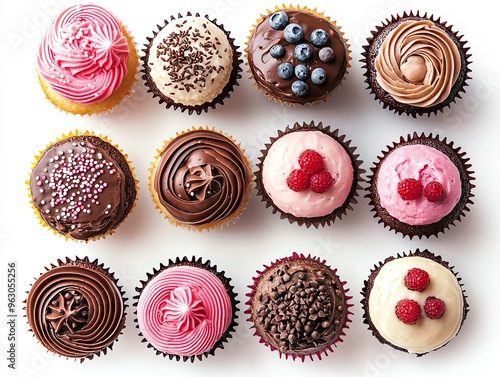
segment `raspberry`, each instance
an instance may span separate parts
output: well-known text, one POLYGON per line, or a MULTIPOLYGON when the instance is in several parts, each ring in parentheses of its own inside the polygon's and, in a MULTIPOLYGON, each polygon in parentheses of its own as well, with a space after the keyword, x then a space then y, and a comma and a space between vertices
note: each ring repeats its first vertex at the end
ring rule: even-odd
POLYGON ((311 149, 307 149, 300 154, 298 160, 299 165, 304 172, 308 175, 311 176, 324 170, 324 161, 322 156, 317 152, 311 149))
POLYGON ((412 325, 416 324, 420 317, 421 313, 421 309, 419 305, 416 301, 409 299, 404 299, 399 301, 396 305, 396 314, 397 318, 406 324, 412 325))
POLYGON ((426 300, 424 304, 424 311, 427 317, 431 319, 438 319, 443 315, 445 308, 445 306, 444 302, 440 299, 433 296, 429 296, 426 300))
POLYGON ((427 199, 428 201, 433 202, 438 201, 442 199, 444 195, 443 187, 440 182, 435 181, 431 181, 425 186, 424 191, 424 195, 427 199))
POLYGON ((422 191, 422 185, 418 180, 411 178, 407 178, 402 181, 398 183, 397 190, 399 194, 403 200, 413 200, 419 197, 422 191))
POLYGON ((424 270, 417 268, 413 268, 408 271, 405 277, 405 286, 410 290, 419 291, 423 291, 427 287, 430 282, 429 274, 424 270))
POLYGON ((303 171, 299 169, 296 169, 292 171, 287 179, 287 183, 289 188, 294 191, 297 192, 305 190, 308 187, 309 183, 309 178, 303 171))
POLYGON ((333 185, 334 181, 333 177, 331 175, 328 171, 323 171, 321 172, 313 175, 310 179, 310 187, 313 192, 318 193, 322 193, 326 191, 333 185))

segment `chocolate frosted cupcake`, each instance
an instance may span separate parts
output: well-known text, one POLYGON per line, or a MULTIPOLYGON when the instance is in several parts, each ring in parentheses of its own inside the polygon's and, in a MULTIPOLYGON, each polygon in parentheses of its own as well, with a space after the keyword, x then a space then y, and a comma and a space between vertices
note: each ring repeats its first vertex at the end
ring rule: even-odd
POLYGON ((222 348, 235 330, 238 307, 238 301, 228 278, 223 271, 218 271, 216 265, 212 266, 210 261, 203 262, 201 258, 196 259, 193 255, 190 261, 187 257, 177 258, 174 263, 171 259, 165 267, 162 263, 158 269, 154 269, 152 274, 148 273, 146 281, 141 281, 141 287, 135 289, 140 294, 135 297, 137 310, 137 327, 140 331, 140 336, 144 337, 144 341, 160 355, 173 359, 192 362, 196 359, 200 360, 214 354, 217 349, 222 348))
POLYGON ((289 257, 278 259, 269 266, 264 266, 264 271, 257 271, 257 275, 250 286, 251 292, 247 295, 249 299, 247 303, 248 309, 244 312, 249 315, 249 319, 255 329, 255 336, 259 337, 261 342, 274 351, 278 351, 281 357, 304 360, 308 358, 314 361, 314 356, 321 357, 333 351, 332 347, 338 342, 343 341, 344 331, 348 326, 350 313, 348 308, 353 306, 347 302, 352 298, 346 295, 348 290, 335 271, 318 258, 294 253, 289 257))
POLYGON ((421 356, 443 347, 458 334, 466 318, 469 309, 461 281, 450 265, 440 257, 426 250, 418 250, 395 257, 389 257, 372 269, 361 293, 363 297, 361 302, 364 310, 364 321, 377 339, 381 342, 401 351, 421 356))
POLYGON ((125 327, 125 311, 126 307, 123 290, 117 285, 118 281, 111 272, 96 260, 91 263, 86 256, 83 260, 77 257, 74 261, 68 258, 63 261, 59 260, 38 277, 29 291, 25 302, 26 317, 31 330, 38 341, 49 351, 69 359, 78 359, 82 361, 107 353, 107 349, 112 349, 114 343, 125 327))
POLYGON ((241 77, 241 55, 234 43, 234 39, 230 37, 230 33, 207 16, 203 17, 197 13, 193 16, 189 11, 186 16, 171 17, 170 21, 165 20, 165 25, 153 32, 153 37, 148 37, 145 45, 142 67, 143 78, 149 92, 168 108, 173 107, 191 113, 207 112, 209 108, 214 108, 228 98, 241 77))
POLYGON ((306 7, 290 7, 276 8, 274 12, 268 11, 268 15, 262 15, 256 22, 247 43, 246 51, 250 75, 259 91, 263 91, 268 97, 287 105, 299 105, 321 103, 331 96, 344 79, 350 64, 350 47, 341 30, 334 21, 320 13, 306 7))
POLYGON ((279 213, 282 219, 287 219, 291 223, 317 227, 333 223, 337 218, 341 218, 348 210, 352 210, 352 204, 356 203, 357 190, 360 189, 361 175, 364 171, 360 166, 362 162, 352 146, 338 130, 331 131, 329 126, 323 127, 321 122, 316 125, 312 122, 302 124, 296 123, 283 131, 279 131, 277 137, 271 138, 270 142, 262 152, 255 174, 258 193, 267 206, 272 208, 273 213, 279 213))
POLYGON ((62 11, 51 24, 42 39, 37 56, 37 70, 40 83, 47 99, 59 109, 73 114, 88 115, 106 112, 112 109, 131 93, 139 67, 139 58, 133 38, 124 25, 109 11, 99 5, 91 4, 76 4, 62 11))
POLYGON ((235 222, 245 208, 250 194, 252 179, 250 164, 239 145, 231 137, 212 129, 199 127, 185 131, 165 143, 163 147, 159 150, 151 169, 149 185, 153 200, 160 211, 173 224, 193 230, 211 230, 235 222))
POLYGON ((465 41, 444 22, 431 16, 409 13, 405 13, 401 16, 393 16, 375 30, 368 39, 368 45, 364 46, 363 58, 367 87, 382 105, 400 115, 404 113, 413 117, 440 112, 451 105, 465 90, 466 80, 470 79, 469 74, 470 55, 465 41))
POLYGON ((85 242, 105 237, 113 233, 130 213, 135 204, 137 193, 137 182, 126 156, 105 137, 86 132, 75 131, 58 139, 38 155, 32 169, 29 184, 32 205, 41 223, 66 238, 85 242))
POLYGON ((437 136, 413 133, 405 139, 402 137, 384 152, 371 169, 373 174, 369 177, 368 197, 379 222, 405 237, 424 237, 437 236, 463 217, 473 203, 470 199, 474 196, 471 191, 475 186, 470 182, 474 179, 469 160, 459 148, 454 147, 453 142, 447 142, 446 138, 442 140, 437 136))

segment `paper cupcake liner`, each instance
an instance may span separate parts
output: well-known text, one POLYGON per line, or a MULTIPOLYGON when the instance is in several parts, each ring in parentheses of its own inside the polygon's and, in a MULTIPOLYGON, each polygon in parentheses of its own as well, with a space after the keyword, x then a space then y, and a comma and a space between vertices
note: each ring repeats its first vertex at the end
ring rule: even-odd
POLYGON ((362 189, 360 183, 364 181, 361 176, 366 171, 360 167, 363 161, 359 159, 359 154, 355 153, 357 147, 351 146, 351 140, 346 141, 346 135, 339 135, 339 130, 330 130, 330 126, 323 126, 322 121, 316 125, 313 120, 309 123, 303 123, 302 125, 297 122, 292 126, 288 126, 284 131, 279 130, 277 137, 271 137, 269 143, 265 144, 265 149, 261 150, 261 155, 258 159, 257 169, 254 173, 255 177, 257 191, 257 195, 261 197, 261 201, 265 203, 266 208, 271 208, 273 214, 279 213, 281 219, 287 219, 290 224, 296 223, 300 226, 305 225, 308 229, 311 225, 316 228, 333 224, 336 219, 342 220, 342 216, 346 215, 348 210, 353 211, 353 205, 357 203, 358 192, 362 189), (284 212, 275 205, 267 193, 262 182, 262 172, 263 164, 269 149, 274 142, 284 135, 296 131, 320 131, 336 140, 341 145, 350 156, 354 170, 352 187, 346 199, 342 205, 331 213, 325 216, 308 218, 295 216, 284 212))
POLYGON ((341 280, 337 274, 337 269, 332 269, 327 265, 325 260, 309 255, 300 254, 293 252, 291 256, 277 259, 269 265, 263 265, 264 269, 256 272, 257 276, 253 277, 253 283, 247 287, 251 290, 245 295, 249 298, 246 303, 247 309, 243 312, 248 316, 247 321, 252 323, 252 328, 255 329, 254 336, 259 337, 259 343, 263 344, 271 350, 279 353, 279 357, 291 358, 293 360, 300 360, 303 362, 307 359, 314 361, 316 357, 319 361, 324 356, 334 352, 334 347, 337 347, 337 343, 343 342, 343 337, 346 335, 345 330, 349 328, 349 323, 352 322, 350 318, 351 315, 350 308, 354 305, 348 302, 353 298, 346 294, 350 291, 346 287, 346 282, 341 280), (263 275, 283 262, 300 260, 318 263, 330 269, 332 273, 336 276, 342 285, 346 305, 345 310, 346 316, 342 328, 337 337, 327 344, 322 349, 314 351, 309 354, 300 354, 282 351, 264 339, 256 327, 252 315, 252 302, 254 297, 257 293, 257 287, 259 282, 263 275))
MULTIPOLYGON (((40 224, 44 227, 51 230, 55 234, 64 238, 66 241, 71 240, 77 242, 84 242, 95 241, 99 239, 103 239, 110 235, 114 234, 119 227, 125 222, 134 209, 138 198, 137 195, 139 188, 137 179, 132 165, 127 154, 110 140, 107 136, 89 131, 81 131, 77 129, 59 137, 54 141, 46 145, 45 149, 41 150, 35 155, 35 159, 32 163, 29 178, 24 182, 27 186, 28 194, 31 206, 34 213, 38 219, 40 224), (100 138, 104 142, 115 148, 123 157, 130 172, 130 180, 133 180, 135 199, 128 198, 132 203, 125 216, 117 226, 101 235, 97 235, 85 240, 76 239, 67 234, 63 234, 52 227, 43 219, 33 200, 31 189, 30 179, 33 171, 37 165, 40 159, 51 146, 57 143, 65 140, 74 136, 92 136, 100 138)), ((124 170, 125 175, 128 175, 128 171, 124 170)), ((129 182, 128 186, 132 186, 132 182, 129 182)))
POLYGON ((363 46, 362 58, 360 61, 365 64, 361 67, 365 70, 364 76, 366 77, 365 81, 368 85, 366 89, 371 91, 369 93, 374 95, 374 99, 382 104, 383 108, 387 108, 395 113, 399 115, 405 114, 414 118, 427 114, 429 116, 432 114, 437 115, 438 112, 443 112, 445 108, 449 108, 453 102, 455 104, 457 98, 461 98, 461 93, 465 93, 465 87, 468 86, 467 80, 472 79, 469 75, 471 71, 469 66, 471 54, 468 53, 470 47, 465 47, 468 41, 463 41, 463 36, 459 36, 457 32, 453 30, 451 25, 448 25, 439 18, 435 19, 433 15, 428 16, 426 12, 422 17, 417 10, 417 12, 410 11, 409 13, 405 12, 401 15, 393 15, 374 30, 371 32, 372 36, 367 38, 367 45, 363 46), (458 48, 461 60, 461 70, 456 82, 453 86, 449 95, 443 102, 428 108, 414 106, 400 103, 392 98, 377 82, 376 78, 377 74, 374 63, 382 42, 389 33, 401 23, 407 20, 424 20, 426 19, 432 21, 435 25, 442 29, 450 38, 458 48))
MULTIPOLYGON (((370 271, 368 279, 364 281, 361 293, 363 298, 360 302, 363 310, 363 323, 367 325, 368 329, 379 342, 383 344, 386 344, 397 350, 409 353, 406 349, 396 346, 381 336, 371 320, 368 304, 368 299, 370 295, 372 283, 380 271, 380 270, 386 263, 394 260, 400 258, 412 256, 417 256, 429 259, 441 265, 451 271, 456 278, 462 290, 463 302, 463 313, 462 322, 458 331, 455 337, 457 336, 461 329, 469 311, 469 306, 467 299, 466 292, 461 281, 462 280, 454 270, 454 266, 450 266, 448 262, 443 260, 441 256, 433 253, 426 249, 422 250, 422 251, 417 248, 415 251, 403 252, 402 254, 398 253, 396 257, 392 256, 388 257, 382 262, 379 261, 370 271)), ((440 347, 428 352, 415 354, 418 358, 445 346, 449 341, 440 347)))
MULTIPOLYGON (((170 15, 170 21, 164 19, 164 26, 157 25, 158 30, 152 32, 154 37, 146 37, 148 43, 144 44, 145 49, 140 50, 145 54, 139 58, 143 62, 141 70, 143 80, 148 92, 152 93, 153 98, 158 98, 160 104, 164 104, 167 109, 173 107, 174 111, 178 109, 182 112, 187 111, 190 116, 193 112, 199 115, 203 112, 207 112, 210 108, 214 109, 219 105, 223 105, 225 100, 229 98, 235 86, 239 86, 238 80, 242 78, 241 74, 242 70, 241 65, 243 61, 241 58, 242 53, 237 49, 240 47, 235 45, 235 39, 230 36, 230 32, 225 29, 223 24, 219 24, 216 19, 212 19, 207 15, 203 16, 209 21, 222 30, 227 37, 230 45, 233 51, 232 72, 227 83, 220 94, 216 96, 213 100, 196 106, 186 105, 175 102, 160 91, 155 83, 150 76, 151 69, 148 64, 150 51, 154 39, 161 30, 171 22, 184 17, 180 14, 176 17, 170 15)), ((192 12, 187 12, 185 16, 193 16, 192 12)), ((193 17, 200 17, 200 13, 195 13, 193 17)))
POLYGON ((153 349, 157 355, 161 355, 167 357, 171 360, 181 361, 185 362, 199 360, 213 356, 218 349, 223 349, 225 344, 232 338, 237 324, 238 312, 239 310, 237 306, 240 302, 237 298, 237 294, 234 292, 234 288, 231 284, 231 278, 226 277, 224 271, 219 271, 217 265, 212 265, 210 260, 203 261, 202 257, 198 258, 192 256, 190 260, 187 256, 181 257, 176 257, 175 262, 170 258, 165 266, 162 262, 158 268, 153 268, 153 273, 147 273, 147 279, 139 282, 141 286, 135 288, 138 295, 134 296, 134 302, 133 306, 137 308, 141 294, 147 285, 160 273, 170 268, 178 266, 191 266, 206 270, 216 276, 224 286, 230 298, 232 307, 232 320, 228 327, 217 342, 213 346, 210 350, 199 355, 185 356, 163 352, 155 348, 146 338, 140 330, 137 315, 137 310, 136 308, 134 322, 136 323, 136 327, 139 331, 139 335, 142 339, 142 343, 147 343, 147 347, 153 349))
MULTIPOLYGON (((120 21, 122 32, 127 41, 130 52, 127 58, 127 73, 118 89, 107 98, 97 103, 91 104, 82 104, 64 98, 51 88, 50 84, 43 79, 37 72, 38 81, 44 94, 46 100, 50 102, 58 111, 79 116, 102 114, 108 114, 112 113, 114 109, 134 92, 133 87, 138 79, 139 67, 139 56, 137 50, 137 44, 134 37, 127 26, 120 21)), ((119 19, 111 12, 117 20, 119 19)))
POLYGON ((272 100, 283 105, 297 107, 307 105, 311 106, 315 104, 318 105, 327 101, 328 99, 333 98, 338 89, 346 79, 348 72, 351 67, 350 61, 352 52, 350 49, 351 46, 346 38, 344 33, 339 25, 337 25, 337 21, 325 16, 323 12, 319 12, 316 8, 312 9, 306 6, 295 6, 291 4, 287 5, 283 4, 281 7, 276 5, 274 10, 266 9, 266 14, 261 14, 260 16, 255 22, 247 38, 246 48, 244 50, 246 57, 246 61, 245 65, 248 67, 247 71, 249 75, 249 79, 253 81, 253 85, 257 90, 259 92, 263 92, 268 98, 268 100, 272 100), (273 95, 260 86, 255 79, 255 78, 249 64, 248 53, 249 55, 248 44, 252 37, 257 26, 268 16, 279 10, 290 11, 302 11, 310 13, 318 17, 326 20, 334 26, 340 34, 346 47, 346 51, 347 65, 342 79, 335 89, 327 95, 324 98, 303 103, 297 103, 291 102, 273 95))
POLYGON ((403 235, 403 238, 407 236, 411 239, 415 237, 421 238, 434 236, 438 237, 439 233, 443 233, 458 221, 461 221, 474 203, 472 199, 475 195, 471 192, 475 186, 472 182, 475 178, 473 177, 474 171, 470 170, 472 166, 469 162, 469 158, 465 156, 465 152, 460 152, 461 147, 455 147, 453 142, 448 142, 446 137, 441 140, 439 135, 433 136, 432 133, 427 136, 423 133, 419 136, 415 131, 412 135, 408 134, 406 139, 402 136, 398 142, 393 142, 392 147, 387 145, 387 150, 382 152, 382 156, 379 156, 371 170, 372 174, 367 177, 368 184, 366 198, 370 199, 369 205, 372 207, 373 217, 378 218, 378 222, 392 230, 403 235), (445 154, 454 164, 457 168, 460 174, 462 189, 461 197, 453 210, 438 222, 426 225, 411 225, 404 223, 393 217, 381 206, 379 196, 376 187, 377 173, 378 169, 387 156, 395 149, 407 145, 413 145, 415 144, 421 144, 433 147, 445 154))
POLYGON ((177 132, 175 137, 173 137, 169 140, 164 142, 162 148, 158 149, 151 166, 149 170, 150 172, 148 184, 155 207, 172 225, 190 230, 199 232, 220 229, 235 223, 246 208, 248 204, 253 182, 252 171, 252 165, 245 155, 245 151, 241 146, 241 144, 236 142, 233 137, 215 129, 215 127, 202 126, 198 127, 190 127, 192 128, 181 132, 177 132), (161 154, 166 147, 179 136, 187 134, 191 132, 200 130, 209 131, 217 133, 229 139, 240 150, 244 163, 248 170, 249 174, 249 180, 242 201, 236 210, 228 216, 221 219, 206 223, 197 225, 187 224, 176 219, 160 202, 159 196, 154 187, 154 180, 158 162, 161 154))
POLYGON ((29 291, 27 299, 23 301, 29 330, 42 346, 54 354, 65 358, 83 361, 92 359, 96 356, 106 355, 108 350, 112 350, 113 346, 125 328, 126 318, 127 299, 122 287, 118 285, 118 280, 112 272, 96 259, 91 262, 88 257, 71 259, 66 257, 64 261, 59 259, 36 278, 29 291), (50 311, 53 318, 45 320, 35 318, 37 309, 44 312, 50 311), (63 296, 69 293, 72 297, 80 295, 87 301, 87 305, 81 305, 77 300, 69 298, 64 303, 63 296), (113 305, 118 305, 121 314, 114 318, 107 317, 118 310, 113 305), (67 315, 59 316, 61 310, 70 311, 67 315), (56 311, 55 306, 63 304, 64 308, 56 311), (88 328, 81 322, 86 320, 90 323, 88 328), (92 315, 79 314, 86 310, 92 315), (79 273, 88 272, 83 278, 79 273), (60 330, 54 330, 54 326, 58 326, 60 330))

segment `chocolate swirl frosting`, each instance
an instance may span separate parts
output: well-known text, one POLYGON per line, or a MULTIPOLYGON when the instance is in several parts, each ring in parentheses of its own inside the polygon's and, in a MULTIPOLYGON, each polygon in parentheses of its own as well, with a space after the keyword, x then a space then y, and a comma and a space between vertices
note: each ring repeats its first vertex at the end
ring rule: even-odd
POLYGON ((173 218, 182 223, 190 225, 200 225, 226 219, 238 211, 244 203, 250 180, 248 164, 245 157, 237 145, 228 138, 218 132, 199 129, 180 135, 169 143, 160 155, 153 178, 154 189, 161 204, 173 218))
POLYGON ((461 59, 458 48, 445 31, 429 20, 409 20, 402 23, 389 33, 382 44, 375 62, 378 84, 397 101, 414 106, 428 108, 436 105, 446 100, 459 76, 461 67, 461 59))
POLYGON ((95 261, 91 262, 86 258, 73 261, 67 258, 65 262, 58 260, 58 266, 53 266, 37 279, 30 290, 26 302, 26 316, 34 336, 50 351, 61 356, 77 359, 92 359, 94 355, 105 354, 120 334, 125 324, 125 306, 123 296, 112 273, 105 269, 95 261))

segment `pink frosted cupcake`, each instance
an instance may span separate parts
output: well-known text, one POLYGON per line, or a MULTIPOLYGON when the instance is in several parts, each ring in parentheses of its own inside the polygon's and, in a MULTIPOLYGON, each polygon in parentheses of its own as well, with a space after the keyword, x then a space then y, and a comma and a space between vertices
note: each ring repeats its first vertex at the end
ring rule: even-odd
POLYGON ((287 219, 291 223, 317 227, 332 223, 353 208, 352 204, 356 203, 357 190, 360 188, 361 174, 365 171, 360 168, 362 162, 355 153, 355 147, 350 146, 350 141, 345 141, 345 136, 339 134, 338 130, 331 131, 329 126, 323 127, 321 122, 316 125, 312 122, 303 124, 295 123, 292 127, 288 127, 283 131, 279 131, 277 137, 271 139, 259 160, 258 169, 255 173, 257 190, 267 207, 272 207, 273 213, 279 213, 282 219, 287 219))
POLYGON ((372 169, 373 175, 369 178, 368 197, 375 213, 374 217, 379 217, 379 222, 405 236, 421 238, 439 234, 461 219, 469 209, 469 205, 473 204, 471 191, 475 186, 470 182, 474 179, 471 175, 469 160, 459 148, 455 148, 453 144, 432 135, 427 136, 414 133, 396 143, 386 151, 372 169))
POLYGON ((318 359, 332 351, 337 342, 343 341, 344 331, 348 326, 351 305, 347 302, 352 298, 346 294, 349 290, 345 288, 345 283, 338 276, 335 269, 331 269, 325 262, 316 257, 293 253, 291 256, 279 259, 265 267, 263 271, 257 271, 257 276, 253 278, 253 284, 249 286, 251 290, 247 303, 248 309, 244 312, 249 315, 249 320, 255 329, 255 335, 259 337, 260 341, 286 358, 299 359, 303 361, 307 358, 314 360, 315 355, 318 359))
POLYGON ((169 261, 168 265, 161 264, 158 270, 154 269, 152 274, 147 273, 147 280, 141 282, 142 286, 135 289, 140 293, 136 298, 137 316, 136 321, 140 334, 148 345, 156 350, 157 354, 180 360, 193 362, 196 358, 200 360, 214 354, 217 349, 221 348, 234 331, 236 324, 238 301, 228 278, 214 266, 210 266, 210 261, 202 262, 201 258, 197 259, 184 257, 169 261))

